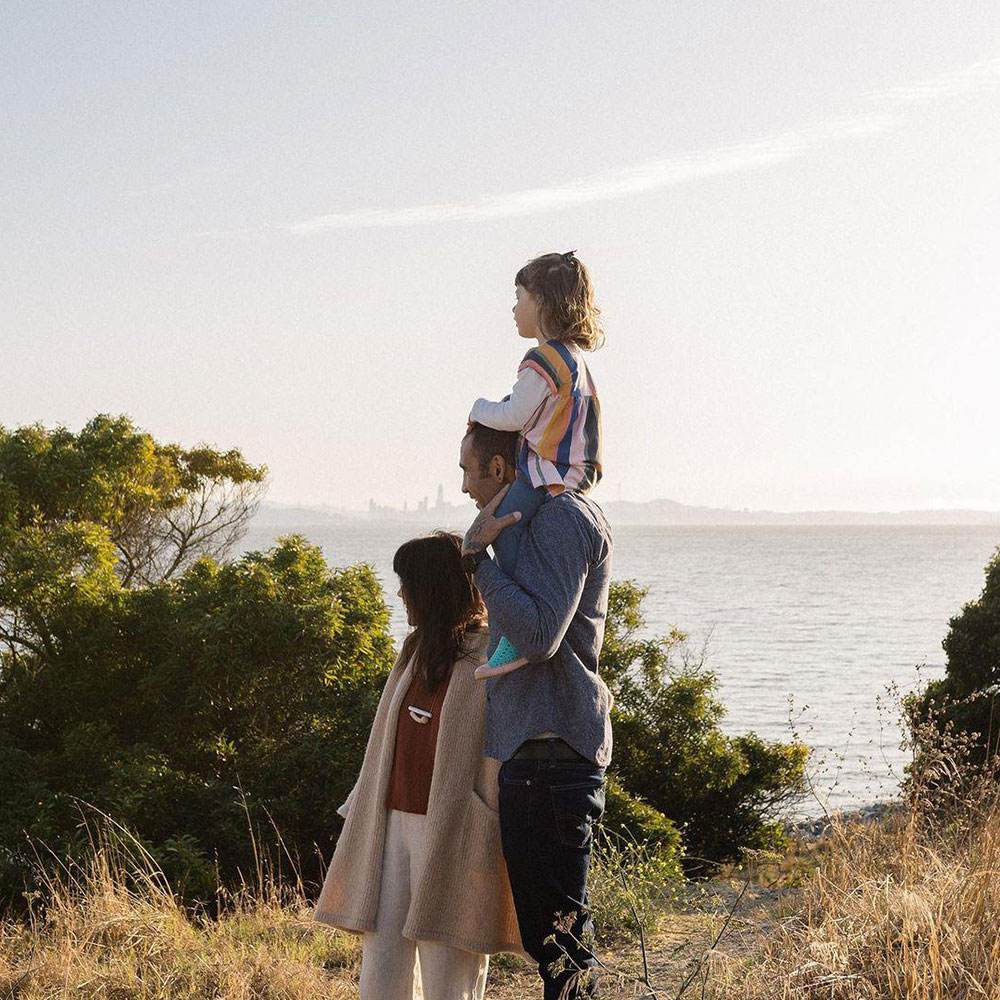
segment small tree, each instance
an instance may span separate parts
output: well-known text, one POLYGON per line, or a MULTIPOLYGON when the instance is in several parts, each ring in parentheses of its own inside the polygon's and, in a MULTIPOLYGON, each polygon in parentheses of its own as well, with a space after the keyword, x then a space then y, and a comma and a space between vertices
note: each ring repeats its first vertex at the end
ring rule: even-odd
MULTIPOLYGON (((157 442, 147 433, 136 428, 128 417, 96 416, 77 435, 63 427, 50 431, 38 424, 0 433, 0 553, 16 543, 18 531, 44 531, 54 538, 72 527, 91 527, 90 548, 106 540, 114 553, 117 573, 123 586, 142 586, 171 578, 202 556, 222 560, 242 535, 266 488, 267 467, 248 464, 238 450, 221 451, 203 445, 192 449, 157 442)), ((85 550, 67 554, 62 569, 69 574, 86 567, 85 550)))

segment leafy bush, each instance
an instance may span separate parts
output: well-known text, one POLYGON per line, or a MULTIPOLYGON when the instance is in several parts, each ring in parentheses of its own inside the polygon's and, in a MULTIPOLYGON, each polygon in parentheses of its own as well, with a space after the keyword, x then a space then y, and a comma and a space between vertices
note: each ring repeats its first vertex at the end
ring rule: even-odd
POLYGON ((297 537, 224 565, 204 554, 225 555, 212 524, 233 541, 252 508, 239 486, 259 482, 264 473, 245 464, 239 455, 158 445, 124 420, 96 419, 79 436, 35 428, 0 434, 0 839, 0 895, 15 899, 34 867, 28 836, 63 857, 86 850, 79 800, 96 806, 136 833, 173 882, 194 897, 207 898, 221 881, 251 879, 258 865, 252 841, 271 842, 276 829, 307 880, 319 879, 317 848, 328 856, 341 822, 334 812, 356 778, 381 685, 393 657, 387 610, 377 578, 368 566, 330 571, 319 550, 297 537))
POLYGON ((677 854, 656 844, 616 833, 605 827, 600 830, 595 840, 589 878, 589 890, 597 933, 603 941, 621 939, 638 942, 640 929, 647 937, 654 932, 657 917, 673 899, 674 890, 682 883, 683 877, 677 854))
POLYGON ((971 764, 984 764, 996 756, 1000 743, 1000 565, 1000 547, 985 567, 985 583, 979 598, 965 604, 960 613, 950 620, 948 632, 942 644, 946 657, 946 674, 944 678, 930 682, 923 691, 907 698, 905 704, 911 739, 917 758, 911 771, 924 769, 929 764, 919 758, 926 754, 935 759, 942 738, 953 739, 953 734, 964 734, 967 745, 963 753, 971 764))
MULTIPOLYGON (((171 878, 202 897, 214 888, 217 868, 224 881, 252 876, 255 865, 248 822, 258 840, 269 841, 273 824, 308 879, 319 877, 315 844, 328 854, 340 822, 334 813, 357 775, 383 678, 392 658, 386 609, 376 577, 367 566, 330 573, 318 550, 290 537, 266 554, 253 553, 228 566, 199 562, 176 581, 113 596, 89 609, 86 625, 66 632, 56 655, 25 669, 6 669, 0 685, 0 767, 4 801, 0 838, 8 845, 24 844, 23 831, 60 852, 80 847, 78 798, 97 806, 138 833, 171 878)), ((3 873, 4 889, 15 890, 29 859, 16 849, 3 873)))
POLYGON ((684 843, 686 869, 699 872, 705 864, 739 859, 745 850, 771 848, 783 842, 779 818, 783 809, 804 791, 804 771, 808 750, 802 743, 767 742, 753 733, 728 737, 719 727, 726 710, 716 697, 717 677, 692 655, 683 633, 675 630, 665 637, 645 638, 642 602, 647 592, 629 580, 612 585, 601 669, 615 697, 613 717, 615 747, 610 773, 626 795, 638 800, 643 813, 626 819, 623 805, 608 810, 611 828, 627 829, 640 838, 664 838, 664 818, 677 826, 684 843))
POLYGON ((612 771, 606 777, 606 805, 602 823, 603 830, 613 836, 617 835, 630 840, 640 837, 643 843, 660 854, 666 859, 678 859, 682 852, 682 839, 676 824, 657 809, 651 806, 636 795, 625 791, 612 771))

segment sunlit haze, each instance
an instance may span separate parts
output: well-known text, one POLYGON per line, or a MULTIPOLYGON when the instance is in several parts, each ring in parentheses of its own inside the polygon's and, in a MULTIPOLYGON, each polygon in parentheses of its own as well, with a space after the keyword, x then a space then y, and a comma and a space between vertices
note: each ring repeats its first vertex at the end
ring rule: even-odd
POLYGON ((459 496, 458 445, 472 401, 507 393, 523 350, 511 317, 515 271, 537 252, 575 249, 591 270, 609 337, 590 362, 605 414, 605 475, 597 499, 671 498, 688 504, 779 509, 1000 508, 1000 280, 1000 4, 831 3, 738 3, 132 4, 6 3, 0 47, 4 161, 0 167, 0 342, 3 348, 0 424, 81 425, 97 412, 127 413, 159 439, 234 447, 271 468, 270 500, 353 507, 459 496))

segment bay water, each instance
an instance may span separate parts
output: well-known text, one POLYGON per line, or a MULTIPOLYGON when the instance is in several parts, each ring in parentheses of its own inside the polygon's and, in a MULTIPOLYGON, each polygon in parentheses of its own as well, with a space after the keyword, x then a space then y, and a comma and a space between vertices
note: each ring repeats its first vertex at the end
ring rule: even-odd
MULTIPOLYGON (((909 754, 902 747, 897 696, 944 674, 942 643, 950 618, 983 589, 983 568, 1000 542, 999 528, 972 526, 619 526, 615 531, 614 576, 649 588, 645 604, 648 636, 665 635, 674 625, 689 635, 687 646, 719 677, 718 693, 727 710, 723 728, 730 733, 753 731, 766 739, 787 740, 795 733, 812 748, 810 772, 814 793, 794 810, 797 816, 815 815, 825 809, 850 809, 893 797, 909 754)), ((369 562, 380 577, 392 614, 392 631, 398 643, 407 628, 391 564, 396 547, 425 529, 411 522, 372 519, 338 522, 254 525, 241 543, 241 550, 267 548, 279 536, 297 532, 321 547, 330 566, 369 562)))

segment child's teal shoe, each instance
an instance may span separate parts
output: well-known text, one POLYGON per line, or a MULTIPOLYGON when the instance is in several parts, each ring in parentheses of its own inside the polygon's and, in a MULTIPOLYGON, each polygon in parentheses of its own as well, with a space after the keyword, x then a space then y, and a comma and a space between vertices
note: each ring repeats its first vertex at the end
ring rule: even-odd
POLYGON ((521 658, 519 653, 515 646, 505 637, 501 637, 497 647, 488 661, 488 667, 497 667, 505 665, 521 658))
POLYGON ((475 678, 482 680, 502 676, 522 667, 528 663, 527 659, 521 656, 513 644, 505 637, 501 637, 497 647, 489 661, 476 668, 474 672, 475 678))

